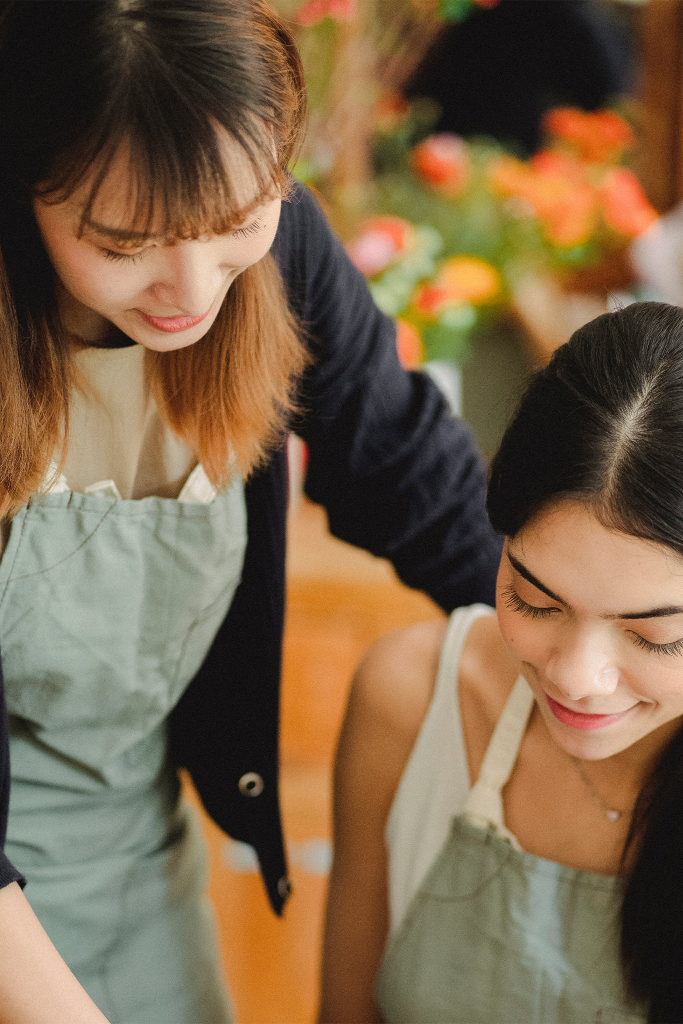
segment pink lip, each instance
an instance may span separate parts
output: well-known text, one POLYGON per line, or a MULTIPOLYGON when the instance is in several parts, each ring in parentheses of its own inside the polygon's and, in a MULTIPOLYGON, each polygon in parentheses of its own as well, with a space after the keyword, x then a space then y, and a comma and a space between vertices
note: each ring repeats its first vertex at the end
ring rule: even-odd
POLYGON ((147 314, 140 310, 137 311, 146 322, 158 329, 167 332, 177 332, 186 330, 201 322, 209 314, 210 308, 205 313, 197 317, 189 317, 185 316, 175 317, 157 317, 147 314))
POLYGON ((573 728, 583 730, 596 730, 607 726, 623 718, 632 708, 626 710, 622 712, 611 714, 586 714, 570 710, 550 697, 545 693, 546 699, 551 711, 560 722, 573 728))

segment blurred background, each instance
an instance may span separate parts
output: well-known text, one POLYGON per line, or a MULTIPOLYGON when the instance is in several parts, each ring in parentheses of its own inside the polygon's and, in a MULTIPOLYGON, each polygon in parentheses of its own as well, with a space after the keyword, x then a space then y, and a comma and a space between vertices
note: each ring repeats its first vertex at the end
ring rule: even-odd
MULTIPOLYGON (((683 98, 683 0, 270 0, 294 29, 305 64, 311 108, 309 135, 292 173, 314 189, 383 311, 396 319, 399 356, 407 367, 434 375, 456 413, 468 420, 485 455, 493 455, 528 369, 547 360, 578 326, 602 312, 641 298, 657 298, 683 305, 683 98)), ((295 892, 281 921, 269 911, 251 848, 228 839, 204 817, 211 858, 210 892, 218 917, 226 971, 240 1024, 307 1024, 314 1020, 326 879, 331 859, 331 769, 335 744, 354 667, 370 643, 385 631, 442 614, 427 598, 400 585, 387 563, 329 537, 324 512, 305 499, 306 448, 295 438, 290 439, 291 499, 281 745, 283 811, 295 892)))

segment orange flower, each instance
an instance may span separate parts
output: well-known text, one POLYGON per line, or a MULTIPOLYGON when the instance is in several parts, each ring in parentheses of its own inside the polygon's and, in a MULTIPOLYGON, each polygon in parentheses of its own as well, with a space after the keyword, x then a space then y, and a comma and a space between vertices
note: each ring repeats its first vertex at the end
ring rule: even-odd
POLYGON ((556 177, 573 182, 584 182, 586 175, 586 165, 576 156, 547 149, 539 151, 531 157, 529 162, 531 167, 540 174, 556 177))
POLYGON ((501 280, 497 270, 488 262, 478 257, 463 255, 444 260, 433 283, 426 283, 419 286, 414 299, 415 310, 430 318, 438 318, 441 313, 448 308, 466 302, 476 305, 488 302, 495 298, 501 289, 501 280))
POLYGON ((624 119, 612 110, 602 110, 588 113, 577 108, 566 107, 552 109, 546 113, 544 120, 545 129, 550 133, 575 146, 582 157, 591 162, 605 162, 617 160, 623 155, 624 151, 632 147, 635 141, 632 129, 624 119))
POLYGON ((298 24, 304 26, 312 26, 317 24, 328 16, 338 21, 352 21, 356 14, 356 0, 308 0, 298 11, 295 19, 298 24))
POLYGON ((469 173, 469 160, 466 145, 459 136, 449 133, 438 133, 429 137, 414 147, 411 156, 412 166, 417 175, 429 184, 451 197, 455 197, 464 189, 469 173))
POLYGON ((406 321, 399 318, 396 320, 397 332, 396 343, 400 362, 407 370, 420 366, 424 358, 424 349, 421 337, 416 328, 406 321))
POLYGON ((639 235, 649 227, 657 218, 657 213, 647 199, 638 180, 632 172, 625 168, 614 168, 606 175, 603 185, 604 218, 607 225, 618 233, 632 237, 639 235))
POLYGON ((549 151, 541 151, 528 163, 506 156, 499 158, 490 169, 490 177, 495 187, 504 194, 516 196, 524 200, 542 223, 550 241, 559 246, 570 247, 585 243, 591 236, 596 227, 600 197, 599 192, 586 178, 584 166, 575 158, 549 151))
POLYGON ((380 273, 411 247, 414 237, 413 224, 398 217, 388 215, 371 218, 362 223, 360 234, 347 245, 347 253, 356 267, 368 278, 380 273))
POLYGON ((503 155, 491 161, 488 170, 488 176, 493 185, 503 194, 523 196, 528 187, 530 178, 529 167, 520 160, 510 155, 503 155))
POLYGON ((557 246, 568 248, 586 243, 596 229, 599 203, 599 195, 593 187, 587 184, 583 184, 567 189, 562 195, 558 195, 554 203, 545 210, 542 217, 548 238, 557 246))

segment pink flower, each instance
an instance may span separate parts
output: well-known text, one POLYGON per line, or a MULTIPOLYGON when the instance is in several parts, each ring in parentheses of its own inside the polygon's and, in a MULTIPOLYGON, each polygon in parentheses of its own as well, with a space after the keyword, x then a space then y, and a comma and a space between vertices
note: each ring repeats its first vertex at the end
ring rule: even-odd
POLYGON ((347 251, 354 265, 367 277, 371 277, 383 271, 411 246, 413 239, 414 229, 410 223, 400 218, 391 216, 379 216, 365 221, 361 228, 361 233, 347 245, 347 251))
POLYGON ((356 14, 356 0, 307 0, 296 14, 296 22, 303 26, 313 26, 328 17, 338 21, 352 21, 356 14))

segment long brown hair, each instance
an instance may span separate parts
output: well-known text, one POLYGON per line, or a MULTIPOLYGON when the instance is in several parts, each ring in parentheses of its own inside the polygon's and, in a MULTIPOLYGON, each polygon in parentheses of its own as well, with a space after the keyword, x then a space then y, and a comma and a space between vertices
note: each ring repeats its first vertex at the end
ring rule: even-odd
MULTIPOLYGON (((54 452, 65 451, 68 435, 68 399, 73 382, 69 339, 58 318, 53 273, 32 213, 33 199, 61 203, 85 186, 84 227, 115 155, 125 146, 129 155, 131 227, 145 232, 151 224, 170 239, 230 231, 258 205, 280 193, 287 199, 287 165, 301 137, 306 114, 302 68, 290 34, 263 0, 10 0, 0 7, 0 342, 0 516, 18 508, 41 483, 54 452), (218 136, 223 128, 247 156, 257 188, 253 201, 245 206, 233 188, 218 136)), ((147 353, 151 384, 159 410, 174 430, 193 445, 214 484, 228 480, 231 451, 245 475, 262 463, 283 429, 292 406, 294 385, 309 359, 288 306, 276 262, 270 254, 236 278, 212 327, 198 343, 169 353, 147 353)))

